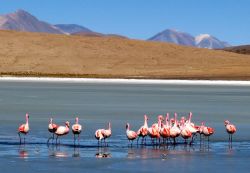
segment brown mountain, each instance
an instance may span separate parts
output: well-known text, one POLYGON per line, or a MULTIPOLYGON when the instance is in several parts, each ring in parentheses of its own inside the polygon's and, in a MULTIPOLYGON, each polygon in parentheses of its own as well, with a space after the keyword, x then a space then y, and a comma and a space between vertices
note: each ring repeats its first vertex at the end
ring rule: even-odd
POLYGON ((39 20, 35 17, 29 13, 23 10, 18 10, 16 12, 0 16, 0 30, 14 30, 18 31, 37 32, 41 32, 58 34, 62 34, 65 33, 56 27, 50 24, 39 20))
POLYGON ((241 46, 237 46, 224 48, 225 51, 233 52, 241 54, 246 54, 250 55, 250 45, 243 45, 241 46))
POLYGON ((62 76, 95 77, 103 77, 142 78, 155 78, 204 79, 250 79, 250 56, 237 54, 229 52, 218 50, 200 49, 192 47, 179 46, 174 44, 142 41, 109 37, 87 37, 73 36, 58 34, 30 33, 11 31, 0 31, 0 74, 5 75, 24 75, 47 76, 62 76))

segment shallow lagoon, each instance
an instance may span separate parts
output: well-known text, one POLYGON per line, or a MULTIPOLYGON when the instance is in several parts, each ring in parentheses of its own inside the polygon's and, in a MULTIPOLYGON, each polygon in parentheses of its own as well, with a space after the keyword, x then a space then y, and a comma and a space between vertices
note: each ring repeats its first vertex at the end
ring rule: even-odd
POLYGON ((246 86, 211 86, 201 85, 121 84, 82 83, 34 82, 13 82, 0 81, 0 117, 1 121, 0 132, 0 165, 2 170, 6 172, 49 172, 53 171, 67 172, 71 171, 80 172, 158 172, 177 171, 182 172, 187 171, 198 172, 219 172, 223 171, 234 172, 248 172, 250 156, 250 114, 250 88, 246 86), (215 128, 215 134, 211 138, 211 142, 200 145, 199 140, 192 146, 183 145, 154 147, 150 145, 144 147, 134 145, 131 149, 128 145, 125 134, 125 123, 129 121, 132 129, 138 129, 143 123, 143 115, 148 114, 150 124, 154 123, 158 114, 172 113, 176 112, 181 116, 187 115, 189 111, 193 111, 193 121, 199 123, 204 120, 207 125, 215 128), (47 146, 46 142, 49 135, 47 129, 48 119, 52 116, 57 124, 62 124, 68 119, 72 124, 76 115, 80 117, 80 122, 84 127, 79 146, 75 148, 73 144, 73 138, 72 134, 62 138, 60 146, 51 145, 47 146), (109 142, 109 147, 98 148, 97 142, 94 138, 94 131, 98 128, 103 128, 107 125, 108 121, 112 121, 112 136, 109 142), (23 122, 26 111, 30 114, 30 133, 27 137, 26 145, 18 145, 17 126, 23 122), (225 131, 223 122, 227 118, 239 127, 237 133, 234 137, 233 147, 229 148, 227 141, 228 136, 225 131), (96 153, 106 153, 111 158, 96 158, 96 153))

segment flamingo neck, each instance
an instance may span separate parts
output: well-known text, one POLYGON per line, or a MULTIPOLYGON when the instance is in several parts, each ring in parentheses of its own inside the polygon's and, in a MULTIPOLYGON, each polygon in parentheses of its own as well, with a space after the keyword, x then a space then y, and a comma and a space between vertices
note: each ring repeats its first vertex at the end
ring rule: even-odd
POLYGON ((192 113, 190 111, 189 118, 188 122, 191 123, 192 113))
POLYGON ((147 121, 147 117, 145 117, 144 120, 144 126, 147 127, 148 127, 147 121))
POLYGON ((128 123, 127 125, 127 131, 131 130, 130 129, 130 127, 128 123))
POLYGON ((158 122, 158 131, 161 127, 162 123, 161 124, 161 119, 159 117, 158 122))
POLYGON ((166 121, 166 125, 169 126, 169 114, 167 112, 166 121))
POLYGON ((26 123, 28 126, 29 123, 27 115, 26 118, 26 123))
POLYGON ((111 123, 109 121, 108 128, 110 131, 111 129, 111 123))
POLYGON ((177 126, 177 114, 175 112, 174 125, 175 126, 177 126))
POLYGON ((75 123, 78 124, 79 120, 77 116, 75 123))

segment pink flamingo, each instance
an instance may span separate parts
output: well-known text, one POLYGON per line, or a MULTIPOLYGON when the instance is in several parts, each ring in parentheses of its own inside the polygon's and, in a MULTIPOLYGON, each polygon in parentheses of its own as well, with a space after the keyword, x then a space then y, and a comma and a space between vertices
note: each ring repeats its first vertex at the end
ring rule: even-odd
POLYGON ((232 124, 227 120, 225 121, 224 122, 226 129, 226 130, 229 135, 229 142, 233 143, 232 142, 232 136, 236 131, 237 130, 235 125, 232 124))
POLYGON ((214 129, 210 127, 205 126, 204 122, 203 121, 200 127, 199 126, 199 131, 200 135, 204 135, 204 136, 208 137, 208 142, 209 140, 209 136, 210 136, 214 133, 214 129))
POLYGON ((24 144, 25 142, 25 137, 26 135, 29 131, 29 123, 28 119, 29 121, 29 116, 27 112, 26 114, 26 123, 19 126, 18 131, 19 138, 20 140, 20 145, 21 143, 21 134, 24 134, 24 144))
POLYGON ((170 129, 170 137, 174 139, 174 144, 176 144, 176 138, 180 135, 181 131, 179 127, 177 125, 177 113, 175 113, 174 124, 170 129))
POLYGON ((140 128, 137 132, 138 137, 137 142, 138 145, 138 141, 141 136, 142 138, 142 144, 144 140, 144 139, 148 134, 148 124, 147 123, 148 119, 147 115, 144 115, 144 125, 140 127, 140 128))
POLYGON ((128 139, 131 144, 132 147, 133 141, 134 140, 138 137, 136 136, 138 136, 136 132, 131 130, 130 131, 130 126, 128 122, 126 125, 126 135, 128 139))
POLYGON ((163 143, 165 139, 165 143, 166 141, 170 136, 170 126, 169 122, 170 124, 169 119, 169 113, 167 113, 166 117, 166 121, 165 119, 166 122, 164 126, 163 124, 163 126, 160 130, 160 134, 163 139, 163 143))
POLYGON ((95 133, 95 137, 98 141, 98 145, 99 147, 99 143, 104 139, 103 133, 104 129, 97 129, 95 133))
POLYGON ((191 132, 187 127, 185 124, 185 119, 186 118, 182 117, 180 123, 180 127, 181 133, 180 133, 182 138, 186 141, 184 142, 187 143, 187 139, 191 138, 192 137, 192 133, 191 132))
POLYGON ((192 134, 192 138, 190 142, 190 144, 192 144, 194 139, 194 137, 197 133, 199 131, 194 124, 194 123, 191 122, 192 116, 192 112, 189 113, 189 118, 187 122, 185 124, 186 126, 192 134))
POLYGON ((103 135, 105 144, 107 142, 105 140, 110 137, 112 133, 111 128, 111 124, 109 121, 108 125, 108 129, 105 129, 102 131, 103 135))
POLYGON ((77 116, 75 119, 75 124, 72 125, 72 132, 74 136, 74 144, 76 139, 75 136, 76 134, 78 137, 78 144, 79 142, 79 136, 82 130, 82 127, 79 123, 79 119, 77 116))
POLYGON ((157 125, 153 124, 149 129, 148 127, 148 134, 151 138, 152 142, 152 144, 154 139, 159 139, 159 143, 160 141, 160 134, 161 122, 162 116, 158 116, 158 123, 157 125))
POLYGON ((65 123, 65 126, 59 126, 55 132, 55 133, 57 136, 56 141, 56 145, 57 143, 58 137, 61 136, 67 135, 69 132, 69 128, 70 124, 67 120, 65 123))
POLYGON ((50 120, 48 127, 48 131, 53 134, 52 137, 49 138, 47 142, 48 144, 49 142, 50 139, 54 140, 54 135, 58 127, 59 126, 53 123, 53 119, 51 117, 50 120))

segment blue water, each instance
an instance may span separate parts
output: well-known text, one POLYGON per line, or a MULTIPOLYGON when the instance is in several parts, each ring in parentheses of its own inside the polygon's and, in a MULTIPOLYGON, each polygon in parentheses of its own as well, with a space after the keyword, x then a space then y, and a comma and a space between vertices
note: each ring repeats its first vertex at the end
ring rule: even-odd
POLYGON ((1 172, 67 172, 71 171, 78 172, 183 172, 222 172, 249 172, 250 138, 249 132, 250 128, 250 88, 241 86, 200 86, 169 85, 113 84, 55 83, 17 82, 0 82, 0 162, 1 172), (148 146, 143 146, 134 144, 132 148, 128 145, 125 134, 125 124, 129 121, 132 129, 137 130, 143 123, 143 115, 148 114, 150 124, 157 122, 157 115, 169 112, 172 116, 175 111, 181 116, 187 115, 191 110, 193 114, 193 121, 199 124, 204 120, 208 126, 215 127, 215 133, 210 139, 210 143, 205 142, 200 144, 198 138, 192 146, 184 145, 182 140, 178 139, 179 144, 175 146, 171 145, 152 146, 148 138, 148 146), (83 131, 80 137, 80 143, 76 148, 73 144, 73 137, 72 133, 60 139, 60 145, 47 145, 47 140, 50 135, 47 130, 49 117, 53 117, 55 122, 62 125, 66 121, 73 123, 75 116, 79 116, 80 122, 83 126, 83 131), (99 128, 105 128, 110 120, 112 124, 112 135, 108 142, 108 147, 99 147, 94 137, 95 130, 99 128), (17 133, 17 128, 24 120, 26 111, 30 116, 30 132, 27 136, 25 145, 19 145, 17 133), (227 141, 228 137, 223 122, 226 118, 231 121, 237 126, 238 132, 233 136, 234 141, 231 147, 227 141), (98 153, 108 157, 102 158, 95 157, 98 153))

